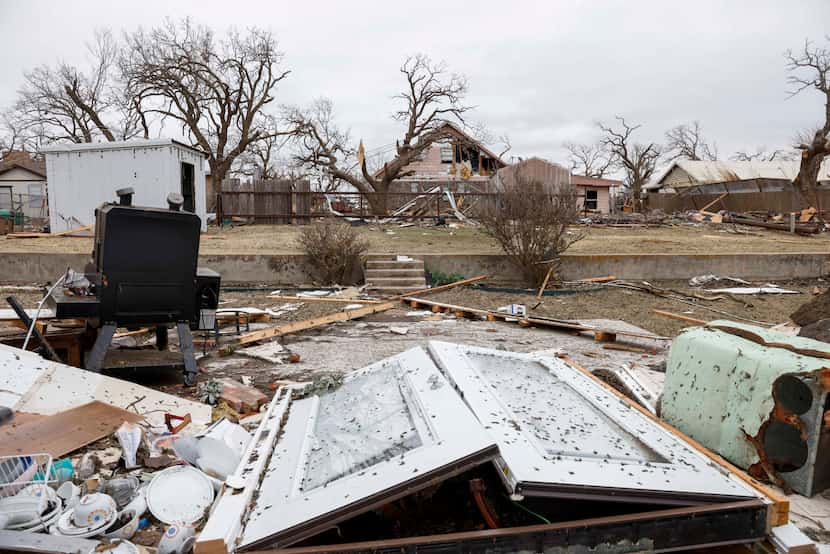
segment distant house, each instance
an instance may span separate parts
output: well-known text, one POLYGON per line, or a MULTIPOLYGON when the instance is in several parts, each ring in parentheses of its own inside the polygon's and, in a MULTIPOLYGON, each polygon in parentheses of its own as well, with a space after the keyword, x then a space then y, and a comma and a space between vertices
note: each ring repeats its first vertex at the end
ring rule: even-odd
POLYGON ((40 219, 45 221, 48 217, 48 210, 46 198, 46 164, 44 160, 34 158, 31 153, 23 151, 10 151, 0 161, 0 210, 14 210, 23 213, 24 217, 35 220, 40 219))
POLYGON ((612 198, 612 189, 624 186, 623 182, 619 180, 589 177, 578 175, 571 175, 571 184, 577 187, 577 201, 580 211, 597 212, 607 214, 611 212, 613 203, 612 198))
MULTIPOLYGON (((408 174, 392 182, 389 192, 413 192, 418 193, 430 190, 439 185, 454 192, 467 192, 484 191, 492 175, 507 164, 480 142, 451 123, 444 123, 442 129, 444 137, 437 141, 424 151, 422 155, 404 168, 403 172, 408 174)), ((375 173, 375 177, 383 176, 383 168, 375 173)))
POLYGON ((576 188, 577 198, 577 206, 581 212, 591 212, 610 213, 612 208, 610 189, 617 186, 621 186, 623 182, 615 180, 594 178, 571 174, 570 170, 558 164, 537 157, 533 157, 500 169, 493 178, 493 189, 500 190, 519 179, 542 182, 554 187, 567 186, 576 188))
MULTIPOLYGON (((749 192, 775 192, 788 190, 799 171, 799 161, 708 161, 676 160, 645 188, 650 192, 665 193, 710 194, 728 192, 732 193, 749 192)), ((830 185, 830 161, 825 160, 819 175, 819 183, 825 186, 830 185)))

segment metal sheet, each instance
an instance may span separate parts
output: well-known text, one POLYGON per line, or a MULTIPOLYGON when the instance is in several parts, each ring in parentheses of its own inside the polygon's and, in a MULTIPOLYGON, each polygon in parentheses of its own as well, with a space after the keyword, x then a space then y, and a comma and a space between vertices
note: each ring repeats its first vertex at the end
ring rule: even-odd
POLYGON ((754 491, 639 411, 622 402, 601 385, 559 359, 437 342, 431 342, 429 348, 434 358, 459 390, 467 403, 498 444, 501 453, 496 463, 511 492, 519 494, 643 501, 681 504, 758 497, 754 491))
POLYGON ((242 548, 271 543, 281 547, 314 534, 343 520, 494 458, 497 453, 495 442, 487 434, 423 349, 415 348, 351 374, 333 391, 292 401, 281 433, 267 467, 240 542, 242 548))

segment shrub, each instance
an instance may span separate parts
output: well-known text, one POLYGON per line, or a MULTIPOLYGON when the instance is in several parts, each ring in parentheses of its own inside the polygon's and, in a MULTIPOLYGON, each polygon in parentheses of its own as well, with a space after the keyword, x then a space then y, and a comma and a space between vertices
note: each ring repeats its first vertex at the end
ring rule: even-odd
POLYGON ((553 264, 552 278, 557 275, 561 256, 573 243, 583 238, 581 233, 568 233, 568 226, 576 220, 578 214, 575 188, 570 186, 558 187, 518 176, 511 184, 506 184, 500 194, 480 210, 479 219, 486 233, 495 239, 513 264, 521 271, 527 285, 538 286, 553 264))
POLYGON ((463 275, 456 273, 444 273, 440 271, 431 271, 427 270, 426 275, 427 283, 432 286, 440 286, 456 282, 465 279, 463 275))
POLYGON ((301 231, 298 240, 299 245, 308 257, 312 270, 312 278, 325 285, 334 284, 347 284, 354 270, 361 262, 361 258, 369 248, 369 242, 361 237, 356 229, 345 223, 334 220, 325 220, 304 227, 301 231))

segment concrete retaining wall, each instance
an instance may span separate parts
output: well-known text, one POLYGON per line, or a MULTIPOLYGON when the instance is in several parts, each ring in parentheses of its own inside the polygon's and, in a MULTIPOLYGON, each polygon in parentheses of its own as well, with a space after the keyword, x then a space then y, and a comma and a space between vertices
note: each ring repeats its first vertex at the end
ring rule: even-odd
MULTIPOLYGON (((755 254, 722 254, 702 255, 661 254, 621 255, 563 255, 562 278, 570 279, 613 275, 621 279, 665 280, 687 279, 696 275, 713 274, 753 279, 779 280, 818 277, 830 274, 830 254, 804 253, 770 254, 759 253, 755 254)), ((200 257, 200 265, 212 268, 221 274, 224 282, 290 284, 310 283, 308 263, 304 255, 210 255, 200 257)), ((69 267, 82 271, 89 258, 86 254, 1 253, 0 258, 0 282, 24 284, 54 281, 69 267)), ((423 259, 427 270, 461 274, 467 277, 486 274, 494 275, 493 283, 518 284, 520 274, 503 255, 422 255, 410 254, 414 257, 423 259)))

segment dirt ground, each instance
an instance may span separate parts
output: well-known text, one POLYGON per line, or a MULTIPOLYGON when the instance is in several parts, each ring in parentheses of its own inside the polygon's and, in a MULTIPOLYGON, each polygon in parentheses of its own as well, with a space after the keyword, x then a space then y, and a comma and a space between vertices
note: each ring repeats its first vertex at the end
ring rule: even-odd
MULTIPOLYGON (((729 225, 699 224, 654 227, 626 226, 576 226, 571 231, 586 235, 568 252, 578 254, 701 253, 786 252, 830 252, 830 234, 804 237, 783 232, 757 229, 736 229, 729 225)), ((459 253, 484 254, 500 252, 498 245, 478 229, 470 226, 440 227, 424 224, 408 227, 394 225, 365 225, 360 228, 361 234, 369 240, 371 253, 427 254, 432 253, 459 253)), ((300 252, 295 240, 303 226, 279 225, 248 225, 221 229, 212 226, 200 244, 201 254, 287 254, 300 252)), ((92 238, 56 237, 52 238, 18 239, 3 237, 0 241, 0 252, 87 253, 92 251, 92 238)))
MULTIPOLYGON (((691 306, 674 299, 660 297, 644 293, 607 287, 585 287, 582 292, 567 293, 570 288, 557 295, 546 295, 538 307, 531 309, 538 302, 535 293, 511 293, 478 291, 473 288, 456 289, 429 296, 429 300, 484 309, 493 309, 513 303, 526 305, 530 316, 536 315, 554 318, 580 320, 601 318, 622 320, 662 336, 674 336, 689 324, 657 315, 652 311, 658 309, 704 320, 744 318, 770 324, 784 323, 793 311, 813 297, 812 291, 815 287, 826 288, 827 282, 818 279, 777 283, 783 288, 801 291, 803 294, 776 294, 745 296, 733 296, 710 302, 700 301, 698 306, 691 306), (712 310, 719 310, 737 318, 718 313, 712 310)), ((685 283, 661 282, 659 286, 686 292, 701 293, 701 289, 690 289, 685 283)))

